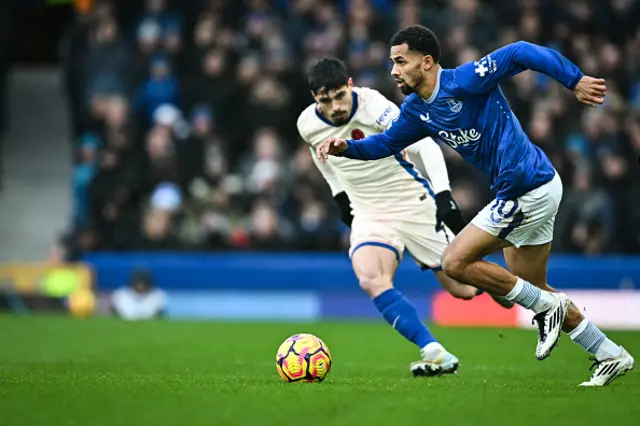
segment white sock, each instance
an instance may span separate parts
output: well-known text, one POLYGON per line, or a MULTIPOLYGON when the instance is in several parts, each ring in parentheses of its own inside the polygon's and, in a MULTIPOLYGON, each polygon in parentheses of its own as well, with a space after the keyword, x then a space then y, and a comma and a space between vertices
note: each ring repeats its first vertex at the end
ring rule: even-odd
POLYGON ((555 302, 555 296, 551 293, 540 289, 525 281, 518 277, 515 287, 504 297, 509 300, 535 312, 536 313, 543 312, 551 308, 555 302))
POLYGON ((420 350, 423 355, 426 354, 437 353, 442 351, 446 351, 446 349, 438 342, 430 342, 420 350))
POLYGON ((614 358, 621 355, 622 351, 619 345, 610 340, 609 338, 605 337, 604 341, 599 345, 596 351, 595 355, 598 360, 602 360, 614 358))
POLYGON ((596 356, 598 360, 610 359, 620 355, 622 350, 619 346, 606 337, 606 335, 597 327, 591 322, 585 318, 576 328, 568 333, 569 337, 576 343, 588 352, 596 356))
POLYGON ((576 337, 580 335, 587 327, 589 323, 589 320, 585 318, 577 327, 567 333, 567 334, 571 339, 575 341, 576 337))

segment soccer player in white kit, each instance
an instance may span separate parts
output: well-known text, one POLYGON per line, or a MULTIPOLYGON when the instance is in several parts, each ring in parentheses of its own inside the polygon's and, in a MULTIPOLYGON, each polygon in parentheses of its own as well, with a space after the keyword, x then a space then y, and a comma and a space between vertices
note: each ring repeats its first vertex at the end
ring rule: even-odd
MULTIPOLYGON (((336 157, 332 157, 325 163, 318 160, 314 149, 331 136, 358 139, 384 131, 399 113, 399 108, 376 90, 354 87, 344 64, 336 58, 326 58, 316 63, 310 70, 309 78, 310 88, 316 102, 305 109, 298 118, 297 125, 300 136, 309 146, 316 165, 329 185, 341 211, 343 221, 351 226, 350 257, 361 287, 373 300, 374 304, 388 323, 408 340, 416 344, 421 350, 421 360, 411 364, 410 371, 417 376, 430 376, 456 372, 459 360, 438 343, 420 319, 416 310, 393 286, 393 277, 405 247, 423 269, 432 269, 442 286, 457 298, 471 299, 478 294, 478 289, 469 285, 461 284, 444 274, 441 267, 441 257, 448 244, 466 224, 451 194, 445 161, 440 147, 430 138, 424 139, 398 155, 373 162, 367 162, 336 157), (420 172, 413 164, 422 166, 420 172)), ((505 307, 510 307, 509 301, 496 299, 505 307)))

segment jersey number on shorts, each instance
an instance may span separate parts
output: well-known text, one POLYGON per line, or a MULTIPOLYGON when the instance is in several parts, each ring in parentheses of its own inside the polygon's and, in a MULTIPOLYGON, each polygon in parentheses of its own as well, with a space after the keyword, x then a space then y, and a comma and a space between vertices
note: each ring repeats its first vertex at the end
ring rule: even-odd
POLYGON ((490 210, 491 211, 490 220, 495 224, 505 223, 511 219, 509 223, 501 230, 498 236, 499 238, 504 239, 518 226, 522 223, 524 216, 523 212, 518 210, 519 204, 517 200, 497 200, 492 206, 490 210))

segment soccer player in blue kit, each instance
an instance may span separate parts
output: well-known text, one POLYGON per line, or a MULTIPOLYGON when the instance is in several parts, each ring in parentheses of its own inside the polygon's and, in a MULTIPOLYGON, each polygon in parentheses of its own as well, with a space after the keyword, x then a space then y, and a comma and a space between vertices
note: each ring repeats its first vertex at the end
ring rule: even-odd
POLYGON ((567 332, 570 338, 593 356, 597 367, 591 378, 581 386, 604 386, 633 368, 634 359, 625 349, 613 342, 575 307, 565 294, 557 292, 546 283, 547 264, 552 241, 555 217, 562 197, 562 182, 548 157, 529 140, 498 86, 501 81, 528 69, 547 74, 575 93, 577 100, 592 107, 602 103, 606 92, 605 81, 584 75, 574 64, 554 50, 524 42, 513 43, 497 50, 477 61, 464 64, 454 69, 443 69, 439 64, 441 48, 435 33, 422 26, 412 26, 401 30, 392 37, 390 55, 393 65, 391 74, 406 97, 400 114, 386 131, 357 141, 329 138, 315 150, 319 158, 324 161, 331 155, 362 160, 374 160, 391 156, 428 135, 448 144, 470 163, 489 175, 496 199, 485 207, 455 238, 444 253, 442 263, 445 273, 454 279, 506 298, 534 312, 538 330, 537 359, 544 360, 557 345, 561 330, 567 332), (483 259, 487 254, 503 249, 508 270, 483 259))

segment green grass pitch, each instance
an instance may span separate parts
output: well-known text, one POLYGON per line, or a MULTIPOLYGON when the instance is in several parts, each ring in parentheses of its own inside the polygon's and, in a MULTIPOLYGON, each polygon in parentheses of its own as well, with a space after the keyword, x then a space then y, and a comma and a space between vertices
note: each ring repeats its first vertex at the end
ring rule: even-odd
MULTIPOLYGON (((458 375, 432 379, 409 377, 408 364, 417 358, 417 350, 383 323, 333 322, 295 324, 167 322, 127 323, 112 319, 79 320, 65 317, 0 317, 0 426, 148 426, 287 425, 533 425, 603 424, 620 426, 640 424, 640 374, 635 370, 606 388, 585 389, 575 386, 589 377, 589 357, 563 336, 560 345, 550 358, 542 362, 535 360, 535 331, 519 330, 434 328, 436 335, 462 360, 458 375), (280 380, 274 364, 275 353, 282 340, 297 332, 311 332, 324 339, 333 354, 333 368, 326 381, 319 384, 286 384, 280 380)), ((636 356, 640 356, 640 333, 618 332, 609 334, 636 356)))

